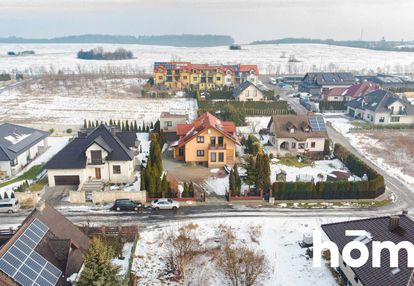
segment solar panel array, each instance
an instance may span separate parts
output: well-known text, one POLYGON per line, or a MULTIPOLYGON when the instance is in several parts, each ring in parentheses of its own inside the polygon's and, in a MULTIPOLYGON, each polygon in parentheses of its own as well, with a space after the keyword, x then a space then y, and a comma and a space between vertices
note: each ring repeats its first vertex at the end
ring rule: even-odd
POLYGON ((23 286, 54 286, 63 272, 56 267, 40 255, 34 250, 38 244, 43 238, 49 229, 46 225, 36 218, 0 259, 0 270, 5 273, 14 280, 23 286))
POLYGON ((313 132, 314 131, 327 131, 325 123, 323 117, 319 116, 312 116, 309 118, 309 122, 311 126, 313 132))
POLYGON ((34 142, 35 142, 44 136, 41 132, 35 131, 27 137, 17 143, 12 145, 8 147, 8 149, 16 153, 17 153, 23 150, 28 147, 28 146, 34 142))

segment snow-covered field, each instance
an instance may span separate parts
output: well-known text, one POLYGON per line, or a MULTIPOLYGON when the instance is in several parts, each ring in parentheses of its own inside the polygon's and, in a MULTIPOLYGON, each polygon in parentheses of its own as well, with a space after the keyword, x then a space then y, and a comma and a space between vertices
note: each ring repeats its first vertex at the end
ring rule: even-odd
POLYGON ((159 119, 161 112, 169 112, 179 114, 188 114, 191 120, 196 117, 197 103, 194 99, 178 98, 160 99, 140 98, 137 92, 125 92, 125 89, 139 87, 139 82, 109 81, 97 79, 67 80, 59 82, 43 79, 41 80, 26 84, 0 93, 0 121, 7 121, 16 123, 45 124, 76 126, 81 126, 84 120, 100 121, 119 120, 137 120, 139 124, 153 122, 159 119))
MULTIPOLYGON (((389 146, 384 142, 386 141, 377 139, 368 132, 350 132, 350 128, 354 127, 347 118, 339 117, 337 118, 331 117, 326 119, 326 120, 331 122, 333 127, 334 128, 348 139, 352 146, 360 152, 366 155, 366 158, 382 169, 387 171, 391 175, 401 179, 409 188, 414 188, 414 176, 412 175, 412 167, 414 164, 414 155, 402 153, 403 152, 402 148, 393 149, 393 146, 389 146), (390 156, 386 155, 387 151, 391 152, 390 156), (384 153, 379 151, 384 150, 384 153)), ((414 138, 414 131, 406 130, 408 131, 400 131, 409 137, 404 139, 414 138)), ((397 135, 397 131, 392 134, 388 136, 393 136, 397 135)), ((382 133, 387 131, 378 131, 382 133)), ((410 146, 402 146, 407 148, 410 146)))
MULTIPOLYGON (((190 222, 197 225, 194 231, 195 236, 200 240, 201 247, 210 248, 220 247, 218 236, 218 225, 232 226, 236 239, 251 249, 263 251, 268 261, 268 276, 260 281, 262 285, 288 286, 299 285, 313 285, 324 286, 337 284, 326 264, 319 268, 313 268, 312 259, 305 258, 306 248, 299 247, 298 242, 302 240, 304 235, 319 229, 321 224, 338 221, 338 219, 330 218, 308 218, 305 223, 303 219, 267 218, 256 219, 243 217, 239 218, 201 219, 190 222), (260 229, 259 233, 254 240, 251 234, 253 229, 260 229)), ((166 255, 167 251, 162 238, 165 231, 175 230, 189 223, 190 221, 180 221, 180 222, 169 223, 148 227, 142 230, 135 254, 136 259, 133 265, 133 270, 139 278, 138 285, 206 285, 217 286, 225 285, 222 275, 217 267, 215 260, 205 254, 195 258, 190 264, 190 268, 184 281, 176 282, 166 280, 165 272, 166 255)))
POLYGON ((235 63, 258 64, 261 73, 302 73, 319 70, 330 71, 356 71, 364 73, 370 72, 401 73, 412 73, 414 69, 414 53, 378 51, 363 49, 313 44, 292 44, 245 46, 239 51, 229 50, 227 46, 199 48, 135 45, 105 44, 0 44, 0 72, 16 70, 35 74, 51 71, 92 72, 113 67, 120 71, 127 73, 148 72, 152 71, 154 61, 163 61, 178 60, 212 64, 217 63, 230 64, 235 63), (88 61, 77 59, 75 54, 82 49, 90 49, 101 45, 105 51, 112 51, 121 46, 133 52, 135 59, 119 61, 88 61), (33 55, 14 57, 7 57, 7 51, 17 51, 32 50, 37 54, 33 55), (288 58, 279 58, 284 51, 287 56, 292 55, 301 61, 297 63, 288 63, 288 58))

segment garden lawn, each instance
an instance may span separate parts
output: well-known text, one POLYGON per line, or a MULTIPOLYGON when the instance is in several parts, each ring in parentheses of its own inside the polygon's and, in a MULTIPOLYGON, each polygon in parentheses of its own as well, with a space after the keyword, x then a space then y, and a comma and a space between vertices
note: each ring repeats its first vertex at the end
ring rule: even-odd
POLYGON ((35 165, 26 172, 21 175, 20 176, 8 181, 1 183, 0 184, 0 188, 20 181, 30 180, 34 180, 41 172, 43 167, 42 165, 35 165))

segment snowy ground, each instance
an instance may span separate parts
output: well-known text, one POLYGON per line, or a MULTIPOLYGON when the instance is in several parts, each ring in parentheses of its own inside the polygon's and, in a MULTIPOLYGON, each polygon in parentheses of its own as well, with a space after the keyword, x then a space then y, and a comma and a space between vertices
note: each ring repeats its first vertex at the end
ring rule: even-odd
POLYGON ((129 260, 131 256, 131 252, 133 245, 133 243, 132 242, 128 243, 128 242, 124 244, 123 249, 123 253, 124 259, 122 260, 118 258, 113 259, 112 262, 114 264, 120 267, 119 275, 124 275, 127 273, 129 264, 129 260))
MULTIPOLYGON (((0 92, 0 121, 6 121, 18 123, 67 125, 71 126, 82 125, 84 120, 100 121, 119 120, 137 120, 138 124, 154 122, 159 119, 161 112, 169 112, 177 114, 188 114, 191 120, 196 117, 197 103, 194 99, 179 98, 159 99, 141 98, 139 92, 125 92, 125 79, 107 82, 109 81, 97 79, 67 80, 58 82, 45 78, 39 81, 31 82, 6 91, 0 92)), ((136 88, 140 83, 128 83, 128 88, 136 88)))
MULTIPOLYGON (((319 181, 318 175, 322 175, 325 182, 327 175, 333 171, 348 171, 347 167, 338 159, 330 160, 324 160, 314 161, 314 164, 311 166, 306 166, 301 168, 292 166, 289 166, 277 163, 278 159, 273 159, 271 165, 271 181, 272 183, 276 181, 276 174, 280 173, 281 169, 287 173, 286 177, 286 181, 292 182, 296 181, 296 176, 312 176, 315 182, 319 181)), ((352 177, 350 178, 360 179, 356 177, 352 177)))
POLYGON ((363 49, 313 44, 292 44, 245 46, 239 51, 229 50, 227 46, 217 47, 194 48, 140 45, 100 44, 0 44, 0 72, 17 70, 23 72, 36 74, 51 71, 55 72, 61 70, 67 72, 95 72, 116 67, 116 70, 126 73, 151 72, 155 61, 167 61, 174 60, 191 61, 197 63, 215 63, 232 64, 236 63, 253 64, 258 64, 261 73, 285 73, 290 74, 321 70, 326 71, 347 71, 397 73, 414 73, 414 53, 378 51, 363 49), (119 47, 123 47, 133 52, 136 59, 117 61, 103 61, 81 60, 76 58, 76 53, 82 49, 90 49, 101 45, 105 51, 112 51, 119 47), (33 50, 36 54, 27 56, 11 57, 5 56, 9 50, 19 51, 26 50, 33 50), (288 58, 279 58, 284 51, 287 56, 293 55, 301 61, 297 63, 288 63, 288 58))
POLYGON ((331 122, 333 127, 334 128, 348 139, 352 146, 360 152, 366 155, 366 158, 382 169, 387 171, 391 175, 399 178, 410 188, 414 188, 414 177, 413 172, 414 156, 410 149, 414 141, 414 133, 412 130, 402 131, 389 131, 393 133, 388 135, 387 131, 378 131, 378 133, 384 135, 385 139, 379 139, 373 133, 367 132, 348 132, 353 126, 350 121, 346 118, 340 117, 342 118, 327 118, 326 120, 331 122), (388 141, 393 138, 397 141, 408 140, 405 142, 390 142, 388 141), (404 146, 398 146, 397 143, 403 143, 404 146))
MULTIPOLYGON (((288 286, 299 285, 316 285, 321 286, 338 285, 326 265, 315 269, 312 264, 312 259, 306 259, 305 255, 306 249, 299 247, 298 242, 302 240, 304 235, 319 229, 321 224, 338 221, 338 219, 330 218, 310 218, 303 223, 303 219, 261 218, 259 222, 256 218, 242 218, 229 218, 192 220, 191 222, 199 226, 194 230, 196 237, 200 240, 202 247, 219 247, 217 240, 217 229, 220 224, 233 227, 237 239, 252 249, 263 251, 268 260, 269 275, 261 281, 262 285, 288 286), (253 228, 261 230, 256 242, 252 239, 251 232, 253 228)), ((133 265, 133 269, 139 278, 138 285, 225 285, 223 278, 213 259, 208 259, 206 254, 196 258, 192 263, 188 274, 184 281, 166 283, 164 272, 166 259, 166 249, 162 239, 164 230, 175 230, 191 221, 172 222, 146 228, 140 234, 135 255, 136 259, 133 265)))

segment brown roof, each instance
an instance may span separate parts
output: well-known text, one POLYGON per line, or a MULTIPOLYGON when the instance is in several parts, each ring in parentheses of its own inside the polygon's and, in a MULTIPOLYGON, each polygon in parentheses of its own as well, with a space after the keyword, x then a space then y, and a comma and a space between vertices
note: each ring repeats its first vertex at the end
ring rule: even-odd
MULTIPOLYGON (((345 236, 345 230, 364 230, 372 236, 372 240, 368 241, 366 245, 369 251, 369 258, 366 264, 357 268, 352 268, 355 273, 363 285, 368 286, 373 286, 384 285, 391 286, 412 285, 413 272, 413 268, 408 267, 407 262, 408 257, 406 251, 400 251, 398 258, 399 272, 395 274, 391 273, 390 262, 390 254, 386 251, 382 251, 381 256, 381 267, 377 268, 372 267, 372 242, 377 241, 381 242, 390 241, 396 244, 403 241, 408 241, 414 244, 414 221, 405 215, 399 215, 399 226, 393 230, 390 230, 390 222, 391 218, 389 216, 365 219, 343 222, 321 225, 322 228, 331 241, 335 243, 341 253, 346 244, 354 240, 356 237, 345 236)), ((352 257, 359 257, 358 253, 351 252, 352 257)))
POLYGON ((269 130, 272 132, 279 138, 293 138, 299 141, 304 141, 309 138, 327 138, 328 136, 326 131, 316 131, 312 130, 309 119, 311 115, 276 115, 271 118, 268 126, 270 127, 273 121, 275 130, 269 130), (295 129, 294 133, 289 132, 291 128, 295 129), (307 133, 304 129, 309 126, 309 130, 307 133))
POLYGON ((188 119, 188 115, 172 114, 168 112, 162 112, 160 116, 160 118, 183 118, 188 119))
MULTIPOLYGON (((49 227, 48 231, 36 247, 35 251, 55 266, 61 270, 64 274, 58 281, 56 285, 69 285, 65 278, 79 271, 83 264, 83 257, 86 253, 89 247, 89 238, 71 222, 51 206, 46 204, 35 209, 22 223, 19 229, 0 250, 0 257, 2 257, 5 253, 36 218, 49 227)), ((11 283, 6 284, 7 285, 19 285, 11 283)), ((0 272, 0 276, 4 276, 3 273, 0 272)), ((5 278, 0 277, 0 281, 5 278)))

